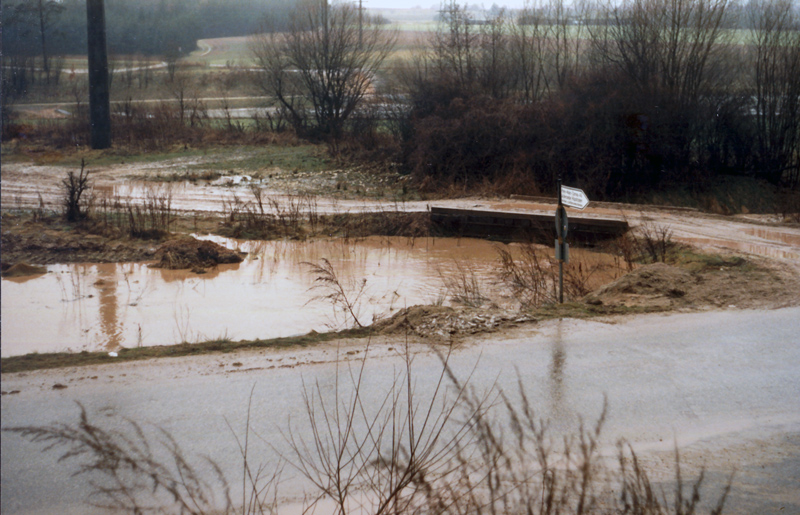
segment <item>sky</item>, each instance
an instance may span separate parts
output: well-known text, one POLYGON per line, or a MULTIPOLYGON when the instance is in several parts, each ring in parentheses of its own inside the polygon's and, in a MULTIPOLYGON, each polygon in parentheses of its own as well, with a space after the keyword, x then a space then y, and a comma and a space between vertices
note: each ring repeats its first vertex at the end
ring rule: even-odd
MULTIPOLYGON (((365 7, 372 8, 390 8, 401 9, 418 7, 427 8, 434 7, 438 9, 440 4, 439 0, 362 0, 365 7)), ((523 0, 505 0, 501 1, 495 0, 482 0, 484 1, 465 2, 471 5, 482 5, 488 9, 495 1, 500 7, 505 6, 509 8, 521 8, 523 5, 523 0)))

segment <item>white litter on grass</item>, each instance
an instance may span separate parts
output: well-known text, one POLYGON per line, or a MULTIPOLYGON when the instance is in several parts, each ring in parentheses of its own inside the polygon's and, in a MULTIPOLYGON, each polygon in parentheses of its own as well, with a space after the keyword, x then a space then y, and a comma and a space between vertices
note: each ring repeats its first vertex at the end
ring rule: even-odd
POLYGON ((211 184, 216 185, 238 185, 244 182, 248 182, 252 180, 252 177, 248 175, 234 175, 230 176, 224 176, 217 179, 211 182, 211 184))
POLYGON ((116 352, 109 352, 108 355, 112 357, 117 357, 118 355, 118 353, 116 352))

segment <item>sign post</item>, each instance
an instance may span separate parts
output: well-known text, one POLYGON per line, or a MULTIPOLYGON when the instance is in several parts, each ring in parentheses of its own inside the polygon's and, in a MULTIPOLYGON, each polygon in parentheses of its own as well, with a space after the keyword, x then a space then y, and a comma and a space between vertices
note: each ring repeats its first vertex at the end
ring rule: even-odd
POLYGON ((569 263, 569 246, 566 242, 568 227, 568 219, 566 210, 564 204, 571 207, 582 210, 589 204, 589 200, 585 193, 580 189, 563 186, 560 175, 558 181, 558 203, 555 215, 556 236, 555 245, 555 256, 559 263, 559 303, 563 303, 563 267, 564 263, 569 263))
POLYGON ((559 198, 563 197, 563 203, 571 207, 581 210, 588 206, 589 200, 586 194, 580 189, 563 186, 559 186, 559 198))
POLYGON ((561 179, 559 176, 558 183, 558 203, 555 216, 556 235, 555 248, 555 256, 559 263, 559 303, 563 303, 563 264, 569 260, 568 249, 568 245, 565 241, 568 230, 568 219, 566 211, 562 203, 562 194, 563 188, 561 184, 561 179))

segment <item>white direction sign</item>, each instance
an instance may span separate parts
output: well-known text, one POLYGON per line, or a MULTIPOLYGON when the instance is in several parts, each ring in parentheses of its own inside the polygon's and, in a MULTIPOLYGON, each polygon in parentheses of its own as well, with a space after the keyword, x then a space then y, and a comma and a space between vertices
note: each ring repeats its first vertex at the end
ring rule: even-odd
POLYGON ((570 207, 583 210, 589 203, 589 200, 586 194, 580 189, 563 186, 561 188, 562 203, 570 207))

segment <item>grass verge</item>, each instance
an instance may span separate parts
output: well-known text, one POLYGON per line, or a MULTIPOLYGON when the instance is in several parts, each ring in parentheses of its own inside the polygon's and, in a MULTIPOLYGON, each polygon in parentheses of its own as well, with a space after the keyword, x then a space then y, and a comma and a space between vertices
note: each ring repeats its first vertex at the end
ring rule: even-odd
POLYGON ((109 356, 107 352, 92 352, 86 351, 75 353, 64 352, 58 353, 34 353, 21 356, 7 357, 0 359, 0 370, 4 373, 13 373, 47 369, 106 364, 160 358, 168 358, 217 353, 225 353, 241 350, 268 348, 278 349, 293 347, 303 347, 345 338, 367 338, 371 332, 368 328, 322 333, 312 332, 299 336, 265 339, 233 341, 229 339, 212 339, 204 342, 130 348, 124 348, 118 351, 116 357, 109 356))

